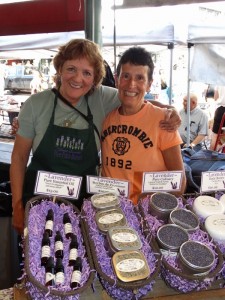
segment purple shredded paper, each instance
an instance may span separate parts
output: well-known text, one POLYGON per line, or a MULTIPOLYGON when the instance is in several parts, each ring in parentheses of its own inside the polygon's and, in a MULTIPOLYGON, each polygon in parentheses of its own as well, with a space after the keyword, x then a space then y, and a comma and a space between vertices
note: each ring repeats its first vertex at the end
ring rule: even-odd
MULTIPOLYGON (((134 293, 133 291, 121 288, 116 285, 118 280, 112 267, 111 261, 111 257, 105 246, 105 235, 100 232, 97 226, 95 219, 95 215, 96 211, 89 200, 85 200, 82 208, 85 214, 85 221, 87 222, 89 229, 89 235, 93 241, 95 245, 95 250, 99 264, 100 264, 102 271, 105 274, 109 277, 114 280, 115 284, 111 285, 104 279, 100 277, 102 284, 108 293, 113 299, 124 300, 135 299, 139 299, 153 289, 154 281, 152 281, 148 284, 140 288, 134 293)), ((152 249, 142 232, 141 227, 140 221, 137 214, 134 210, 134 206, 131 201, 124 197, 120 197, 120 207, 124 213, 127 220, 127 225, 131 227, 137 231, 142 242, 142 246, 141 250, 145 256, 149 266, 151 274, 153 274, 156 268, 156 258, 154 253, 152 249)))
MULTIPOLYGON (((209 274, 208 274, 207 278, 203 279, 201 278, 197 279, 193 279, 193 280, 182 277, 182 272, 179 268, 177 263, 176 256, 168 255, 163 255, 163 260, 167 262, 167 264, 181 273, 181 276, 179 276, 167 268, 165 263, 161 265, 161 275, 167 284, 180 292, 185 293, 195 290, 200 291, 198 290, 206 289, 210 286, 215 279, 215 276, 210 278, 210 273, 215 269, 218 263, 218 256, 215 250, 215 244, 212 239, 210 239, 207 233, 200 229, 198 229, 189 235, 189 240, 198 241, 203 243, 211 248, 214 253, 215 257, 214 265, 212 267, 209 274)), ((159 220, 155 217, 150 214, 148 209, 149 201, 149 197, 145 197, 147 198, 142 199, 139 204, 144 214, 144 218, 148 225, 150 230, 150 234, 155 238, 158 228, 164 224, 163 221, 159 220)), ((186 201, 186 205, 183 203, 182 198, 178 198, 180 208, 185 208, 187 205, 191 207, 195 198, 190 196, 186 201)))
MULTIPOLYGON (((40 299, 61 300, 61 297, 50 293, 51 289, 54 289, 60 292, 71 292, 70 282, 73 270, 74 267, 68 266, 69 256, 69 251, 70 239, 66 238, 64 230, 63 217, 64 213, 68 213, 72 223, 73 233, 77 236, 78 244, 78 254, 82 259, 82 273, 80 287, 84 286, 88 279, 91 271, 86 255, 85 248, 83 244, 83 239, 80 228, 80 216, 74 213, 72 206, 62 203, 58 204, 51 201, 43 200, 39 203, 32 206, 29 211, 28 221, 29 245, 29 249, 28 253, 29 257, 29 270, 39 283, 45 285, 45 267, 41 266, 41 244, 44 231, 47 213, 49 209, 52 209, 54 214, 54 219, 53 234, 50 238, 51 247, 51 256, 53 256, 56 263, 56 259, 54 253, 54 239, 57 231, 59 230, 63 239, 64 251, 63 264, 64 266, 65 280, 63 284, 49 288, 49 292, 46 294, 34 285, 33 282, 27 281, 26 287, 33 299, 40 299)), ((62 299, 69 300, 75 300, 79 299, 79 294, 64 297, 62 299)))

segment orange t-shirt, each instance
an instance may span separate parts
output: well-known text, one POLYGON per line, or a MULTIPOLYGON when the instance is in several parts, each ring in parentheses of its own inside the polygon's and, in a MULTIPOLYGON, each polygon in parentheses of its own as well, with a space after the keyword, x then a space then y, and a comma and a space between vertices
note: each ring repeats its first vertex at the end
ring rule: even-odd
POLYGON ((162 155, 162 151, 174 146, 182 144, 182 141, 178 132, 169 132, 160 128, 159 123, 165 116, 165 109, 154 106, 149 102, 146 102, 143 108, 136 115, 121 115, 118 109, 113 110, 105 119, 101 135, 102 163, 102 176, 118 179, 129 180, 130 184, 130 198, 135 205, 138 199, 138 195, 141 193, 143 172, 166 171, 167 169, 162 155))

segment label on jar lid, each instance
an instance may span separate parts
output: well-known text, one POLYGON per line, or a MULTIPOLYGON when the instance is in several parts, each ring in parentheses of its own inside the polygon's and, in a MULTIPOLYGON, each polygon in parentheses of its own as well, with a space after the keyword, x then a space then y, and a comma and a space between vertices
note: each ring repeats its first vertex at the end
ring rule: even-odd
POLYGON ((136 241, 137 240, 137 236, 135 234, 127 232, 120 232, 113 234, 111 238, 113 238, 111 239, 117 242, 126 243, 131 243, 136 241))
POLYGON ((117 195, 113 193, 105 193, 101 194, 96 194, 91 197, 91 201, 93 206, 98 209, 101 209, 110 208, 119 204, 119 199, 117 195))
POLYGON ((144 255, 141 251, 117 251, 113 256, 112 261, 115 272, 117 276, 120 280, 124 282, 128 282, 135 281, 147 278, 150 274, 150 270, 146 259, 144 255))
POLYGON ((108 214, 104 216, 99 218, 98 221, 99 223, 104 224, 109 224, 117 222, 123 219, 123 215, 119 213, 112 213, 108 214))
POLYGON ((122 226, 126 225, 126 220, 125 216, 123 212, 120 208, 113 208, 115 209, 105 210, 99 210, 96 214, 95 216, 97 225, 98 225, 99 230, 100 230, 106 233, 111 227, 118 226, 122 226))

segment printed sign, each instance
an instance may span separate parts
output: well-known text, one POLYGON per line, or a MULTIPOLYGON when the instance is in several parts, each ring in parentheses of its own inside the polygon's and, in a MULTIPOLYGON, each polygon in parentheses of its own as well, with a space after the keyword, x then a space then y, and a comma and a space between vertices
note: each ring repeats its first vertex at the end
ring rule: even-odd
POLYGON ((183 173, 182 171, 166 171, 164 172, 147 172, 143 173, 142 190, 142 192, 147 192, 166 191, 179 191, 181 188, 183 173))
POLYGON ((125 180, 119 180, 110 178, 93 176, 87 176, 87 192, 92 194, 101 193, 112 192, 119 196, 121 195, 122 196, 129 197, 129 182, 125 180))
POLYGON ((213 192, 221 190, 225 190, 225 170, 220 170, 222 171, 214 171, 202 172, 201 179, 201 192, 209 192, 213 191, 213 192))
POLYGON ((57 196, 68 198, 78 199, 82 180, 82 177, 67 175, 61 174, 42 171, 38 171, 36 181, 34 194, 41 194, 57 196))

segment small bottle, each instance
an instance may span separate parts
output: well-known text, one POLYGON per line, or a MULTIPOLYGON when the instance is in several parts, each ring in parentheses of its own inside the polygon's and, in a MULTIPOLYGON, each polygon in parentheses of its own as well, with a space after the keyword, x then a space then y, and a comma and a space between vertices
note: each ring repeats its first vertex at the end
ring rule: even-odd
POLYGON ((45 286, 54 286, 55 284, 55 272, 54 261, 53 257, 49 257, 49 258, 47 262, 45 270, 46 270, 45 279, 45 286))
POLYGON ((69 266, 73 266, 75 264, 78 254, 78 245, 77 238, 73 233, 71 240, 69 248, 70 249, 69 254, 69 266))
POLYGON ((67 239, 72 237, 73 233, 72 232, 72 226, 70 218, 68 214, 69 213, 65 213, 63 217, 63 219, 65 234, 67 239))
POLYGON ((82 265, 81 258, 79 257, 77 257, 76 261, 73 267, 73 271, 71 281, 71 288, 76 288, 80 286, 81 279, 82 265))
POLYGON ((49 209, 46 217, 45 232, 48 232, 50 238, 52 236, 53 230, 53 223, 54 219, 53 210, 51 209, 49 209))
POLYGON ((55 257, 58 258, 63 258, 63 247, 64 249, 63 243, 63 239, 61 235, 60 231, 58 231, 56 232, 55 241, 55 247, 54 249, 55 253, 55 257))
POLYGON ((45 266, 50 256, 50 241, 48 232, 44 232, 43 238, 42 241, 41 258, 41 266, 45 266))
POLYGON ((55 269, 55 284, 58 285, 63 284, 65 279, 64 271, 64 267, 62 262, 62 258, 57 258, 55 269))

